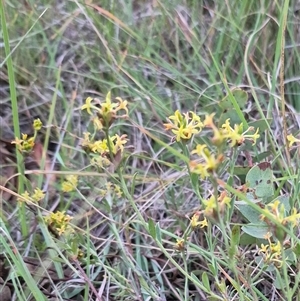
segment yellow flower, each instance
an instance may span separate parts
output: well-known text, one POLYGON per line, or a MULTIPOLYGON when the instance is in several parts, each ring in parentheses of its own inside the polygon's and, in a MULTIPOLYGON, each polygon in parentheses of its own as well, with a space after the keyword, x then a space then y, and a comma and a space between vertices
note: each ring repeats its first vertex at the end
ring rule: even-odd
POLYGON ((246 134, 250 131, 253 131, 254 129, 253 127, 249 127, 246 131, 243 132, 243 123, 239 124, 239 125, 235 124, 233 129, 230 125, 230 119, 227 119, 223 125, 222 124, 222 129, 221 133, 224 138, 227 138, 231 140, 230 146, 232 147, 234 146, 243 144, 245 140, 248 140, 253 141, 253 146, 256 142, 256 141, 260 136, 258 133, 258 128, 254 134, 246 134))
POLYGON ((73 230, 69 223, 71 222, 72 217, 64 213, 66 212, 62 211, 58 211, 55 213, 52 212, 52 213, 44 218, 45 222, 54 229, 55 229, 58 235, 61 236, 63 233, 68 232, 72 232, 73 230))
POLYGON ((98 116, 94 116, 92 119, 93 125, 94 123, 94 128, 97 130, 101 130, 103 129, 103 125, 101 119, 100 120, 98 116))
POLYGON ((207 147, 207 145, 203 144, 197 144, 196 149, 195 149, 190 153, 193 154, 197 154, 198 156, 202 156, 204 152, 204 149, 208 148, 207 147))
POLYGON ((217 223, 221 220, 219 219, 225 216, 224 214, 229 210, 227 209, 231 207, 231 198, 228 196, 226 191, 222 191, 218 197, 217 196, 217 200, 215 195, 212 195, 209 199, 203 200, 203 204, 204 210, 203 209, 204 216, 208 218, 212 221, 216 223, 217 223))
POLYGON ((292 210, 290 214, 286 213, 284 205, 278 200, 275 200, 274 202, 267 204, 266 208, 264 209, 263 210, 264 214, 261 214, 260 219, 266 222, 270 228, 272 232, 272 233, 279 241, 283 241, 285 238, 287 234, 282 228, 275 224, 272 220, 267 217, 267 215, 272 215, 272 218, 282 225, 285 226, 289 223, 293 228, 299 225, 300 219, 300 213, 298 213, 296 208, 292 208, 292 210))
POLYGON ((281 259, 282 253, 282 246, 279 240, 275 243, 272 243, 269 236, 268 238, 267 236, 268 244, 264 245, 265 244, 261 244, 261 248, 259 249, 259 253, 262 253, 264 256, 264 261, 268 264, 272 263, 273 264, 277 267, 280 268, 282 265, 282 257, 281 259))
POLYGON ((292 134, 291 134, 287 136, 287 140, 289 141, 289 147, 290 147, 295 143, 300 143, 300 139, 295 138, 292 134))
POLYGON ((104 168, 108 167, 111 163, 108 158, 100 156, 96 156, 98 157, 93 157, 90 162, 91 162, 92 165, 95 165, 100 168, 104 168))
POLYGON ((223 161, 223 157, 224 156, 220 155, 216 158, 214 154, 210 152, 205 144, 201 145, 202 144, 198 144, 195 149, 190 153, 192 154, 196 154, 202 158, 204 162, 198 163, 195 161, 191 161, 190 164, 190 168, 193 173, 195 173, 200 174, 203 179, 218 168, 219 164, 223 161))
POLYGON ((117 197, 120 198, 121 198, 123 193, 120 186, 115 184, 114 187, 114 191, 117 197))
MULTIPOLYGON (((285 212, 284 205, 280 203, 280 201, 279 200, 275 200, 274 202, 267 204, 266 208, 263 209, 264 212, 272 215, 274 219, 276 219, 279 223, 283 223, 284 218, 285 216, 285 212)), ((261 219, 265 221, 267 220, 268 222, 268 218, 265 216, 267 215, 263 213, 261 216, 261 219)), ((272 223, 271 220, 270 223, 272 223)))
POLYGON ((33 123, 33 126, 34 130, 39 131, 42 127, 43 125, 40 119, 38 118, 39 119, 35 119, 33 123))
POLYGON ((281 253, 281 251, 282 247, 280 242, 279 241, 275 244, 271 244, 270 247, 270 248, 272 252, 276 257, 280 255, 281 253))
POLYGON ((99 196, 101 197, 105 197, 107 194, 108 193, 107 190, 103 189, 100 189, 99 192, 99 196))
POLYGON ((278 215, 278 210, 280 203, 280 201, 279 200, 275 200, 275 201, 267 205, 268 209, 269 207, 273 213, 273 214, 278 215))
POLYGON ((215 113, 211 113, 213 114, 207 115, 206 114, 205 119, 203 123, 205 127, 210 127, 210 128, 214 127, 213 116, 214 118, 215 113))
POLYGON ((204 164, 199 163, 196 161, 190 161, 189 166, 192 173, 199 174, 202 179, 209 177, 209 174, 206 167, 205 168, 204 164))
POLYGON ((18 138, 19 137, 15 137, 15 140, 12 141, 11 144, 16 144, 16 146, 20 146, 22 144, 23 140, 18 138))
POLYGON ((242 134, 243 126, 242 122, 240 125, 234 125, 234 128, 231 127, 229 121, 231 119, 227 119, 225 123, 222 125, 223 131, 222 133, 224 137, 225 137, 232 140, 231 141, 230 146, 232 147, 236 145, 241 145, 244 141, 245 140, 242 134))
POLYGON ((185 247, 185 240, 183 239, 177 239, 175 246, 175 249, 178 251, 184 251, 185 247))
POLYGON ((113 183, 112 183, 108 181, 108 182, 105 183, 106 190, 107 192, 111 192, 113 189, 113 183))
POLYGON ((214 195, 212 195, 209 199, 205 200, 203 200, 203 203, 205 207, 204 212, 206 216, 213 216, 214 214, 214 212, 217 207, 217 203, 216 199, 214 195))
POLYGON ((95 106, 90 103, 94 100, 93 99, 92 97, 87 97, 87 98, 84 105, 82 105, 81 110, 87 110, 88 114, 92 115, 91 109, 97 108, 95 106))
POLYGON ((223 141, 225 138, 222 134, 222 133, 216 126, 213 121, 213 116, 214 118, 215 113, 211 113, 213 114, 207 115, 206 114, 205 119, 203 123, 205 127, 211 128, 213 131, 214 135, 212 139, 212 142, 216 145, 220 145, 223 141))
POLYGON ((107 144, 107 139, 102 139, 104 140, 99 140, 94 142, 94 143, 90 145, 91 149, 95 154, 96 152, 102 155, 108 153, 109 151, 108 142, 107 144))
POLYGON ((123 99, 119 97, 115 97, 117 98, 115 99, 119 101, 119 104, 116 110, 117 111, 121 110, 125 110, 127 116, 128 114, 128 110, 127 106, 128 102, 127 100, 123 100, 123 99))
POLYGON ((293 208, 292 211, 292 213, 284 219, 284 222, 289 222, 291 223, 293 227, 295 227, 299 225, 300 217, 300 213, 298 213, 296 208, 293 208))
POLYGON ((205 161, 206 161, 205 166, 208 172, 212 172, 212 171, 216 170, 219 164, 220 163, 218 159, 216 159, 214 154, 209 152, 208 148, 207 150, 206 148, 203 153, 203 157, 205 161))
POLYGON ((220 208, 222 211, 223 207, 227 206, 229 209, 231 206, 231 198, 228 196, 226 191, 222 191, 219 197, 218 196, 218 201, 220 205, 220 208))
POLYGON ((127 137, 127 135, 125 134, 121 136, 120 136, 116 134, 116 135, 112 137, 113 143, 114 144, 113 153, 116 154, 120 149, 121 153, 124 151, 124 145, 126 144, 128 140, 126 139, 127 137))
POLYGON ((120 97, 116 97, 117 102, 112 102, 111 97, 111 91, 109 91, 106 96, 104 102, 102 102, 96 98, 94 99, 98 106, 92 105, 93 98, 89 97, 86 100, 85 104, 81 108, 82 110, 86 109, 88 113, 92 115, 91 108, 98 114, 92 120, 94 124, 95 130, 102 130, 104 126, 108 129, 117 117, 121 118, 125 118, 128 114, 128 110, 127 106, 128 104, 127 100, 124 100, 120 97), (123 110, 126 114, 121 116, 116 113, 123 110))
POLYGON ((259 253, 269 254, 268 253, 269 245, 267 245, 261 244, 261 248, 259 249, 259 253))
POLYGON ((81 144, 83 146, 89 146, 90 142, 90 133, 88 132, 84 132, 83 135, 84 136, 81 144))
POLYGON ((66 182, 65 180, 62 184, 62 191, 65 192, 70 192, 75 190, 77 186, 78 182, 78 176, 74 175, 71 175, 66 177, 66 182))
POLYGON ((169 116, 170 121, 171 120, 174 120, 174 125, 178 126, 179 125, 183 123, 184 121, 184 119, 182 115, 179 110, 176 110, 174 114, 174 115, 169 116))
POLYGON ((62 191, 65 192, 70 192, 74 190, 74 189, 73 185, 69 182, 68 181, 64 181, 62 184, 62 191))
POLYGON ((34 194, 31 196, 34 201, 38 202, 44 198, 45 196, 45 194, 41 189, 37 188, 34 190, 34 194))
POLYGON ((29 139, 23 141, 23 145, 22 147, 25 152, 29 152, 33 149, 34 145, 34 137, 32 137, 28 138, 29 139))
POLYGON ((176 141, 178 142, 181 140, 190 140, 193 135, 198 133, 202 130, 203 126, 203 124, 200 119, 200 117, 195 114, 195 113, 191 111, 184 114, 181 114, 178 109, 173 115, 168 118, 170 122, 165 124, 164 125, 166 130, 172 130, 173 134, 177 135, 176 136, 176 141))
POLYGON ((192 216, 191 221, 191 228, 194 230, 199 227, 202 228, 206 227, 208 225, 207 220, 205 217, 204 220, 199 221, 199 219, 201 212, 198 211, 192 216))
POLYGON ((26 191, 20 195, 24 198, 17 198, 17 201, 22 202, 23 202, 25 198, 27 202, 28 199, 28 201, 32 201, 28 192, 29 191, 26 191))
POLYGON ((109 91, 106 96, 105 102, 100 104, 101 106, 102 112, 101 110, 101 115, 104 116, 108 114, 109 113, 114 112, 114 109, 119 105, 116 103, 112 103, 111 100, 111 91, 109 91))
POLYGON ((22 139, 19 139, 17 136, 11 143, 16 145, 19 151, 23 152, 28 152, 32 150, 34 146, 34 143, 35 137, 28 137, 28 135, 26 134, 22 134, 22 139))

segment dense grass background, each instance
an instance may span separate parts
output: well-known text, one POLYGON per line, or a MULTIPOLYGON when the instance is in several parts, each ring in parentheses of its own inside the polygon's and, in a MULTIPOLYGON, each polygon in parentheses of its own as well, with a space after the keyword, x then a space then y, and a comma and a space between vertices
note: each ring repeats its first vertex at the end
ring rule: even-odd
MULTIPOLYGON (((184 165, 180 149, 171 143, 171 135, 163 130, 163 123, 175 110, 194 111, 202 117, 209 112, 219 113, 218 104, 232 88, 239 87, 249 93, 246 107, 241 108, 248 122, 269 119, 271 126, 251 153, 255 160, 266 159, 273 162, 275 176, 284 178, 280 193, 290 193, 292 204, 299 209, 299 178, 298 173, 299 157, 296 153, 286 154, 284 133, 298 133, 300 122, 300 50, 300 1, 218 1, 178 0, 170 1, 13 1, 1 1, 2 12, 0 89, 1 141, 0 148, 1 184, 11 190, 2 190, 1 239, 2 256, 5 261, 2 271, 11 266, 8 278, 3 271, 0 275, 7 282, 14 300, 145 300, 299 300, 299 267, 283 272, 281 290, 275 282, 275 272, 266 270, 255 262, 257 255, 257 244, 239 246, 239 260, 230 262, 223 237, 232 231, 216 227, 193 233, 187 255, 174 251, 175 242, 189 226, 189 218, 200 205, 199 195, 194 191, 184 165), (83 133, 91 128, 91 120, 80 109, 88 96, 102 98, 111 90, 114 97, 119 96, 129 101, 130 118, 113 124, 111 132, 128 134, 130 143, 121 175, 94 170, 80 144, 83 133), (12 191, 19 194, 38 186, 48 193, 40 206, 48 211, 65 210, 74 217, 73 224, 78 226, 78 244, 85 253, 84 263, 74 262, 68 256, 74 246, 70 246, 68 239, 55 239, 40 220, 46 211, 32 211, 24 205, 19 206, 12 191), (24 157, 9 143, 21 133, 32 133, 31 124, 34 118, 40 118, 45 125, 39 138, 40 155, 24 157), (103 201, 99 196, 108 179, 122 184, 125 196, 121 199, 114 198, 103 201), (81 176, 77 192, 67 194, 60 192, 61 183, 69 173, 81 176), (151 238, 146 221, 159 222, 162 239, 158 241, 151 238), (284 78, 280 76, 280 66, 284 60, 284 78), (16 273, 24 279, 27 286, 21 285, 16 273), (285 32, 283 28, 286 13, 287 21, 285 32), (17 176, 25 173, 27 177, 17 176), (208 290, 205 282, 207 276, 208 290)), ((212 187, 207 180, 200 184, 199 193, 203 199, 210 195, 212 187)), ((241 156, 237 163, 243 165, 245 159, 241 156)), ((244 222, 237 217, 238 224, 244 222)))

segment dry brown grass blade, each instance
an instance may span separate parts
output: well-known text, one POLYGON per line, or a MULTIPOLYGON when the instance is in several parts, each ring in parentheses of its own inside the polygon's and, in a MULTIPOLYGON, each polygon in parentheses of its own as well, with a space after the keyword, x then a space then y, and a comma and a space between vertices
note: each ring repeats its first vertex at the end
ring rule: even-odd
POLYGON ((102 15, 113 21, 113 22, 121 27, 127 31, 131 33, 133 33, 129 27, 114 15, 108 11, 99 6, 95 4, 89 3, 86 2, 86 5, 96 10, 102 15))
POLYGON ((196 39, 195 33, 193 32, 188 23, 188 22, 181 12, 178 10, 176 10, 177 15, 175 16, 175 20, 177 24, 181 30, 184 35, 186 40, 192 45, 193 38, 196 39))

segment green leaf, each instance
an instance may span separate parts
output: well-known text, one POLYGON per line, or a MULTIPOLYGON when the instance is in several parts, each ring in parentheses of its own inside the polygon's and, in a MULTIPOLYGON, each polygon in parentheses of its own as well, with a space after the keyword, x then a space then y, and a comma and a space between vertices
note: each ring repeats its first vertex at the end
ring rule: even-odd
POLYGON ((300 257, 300 243, 297 243, 294 248, 293 251, 297 257, 300 257))
POLYGON ((271 164, 268 162, 262 162, 258 164, 251 168, 246 177, 246 181, 250 187, 248 188, 252 188, 254 192, 254 196, 257 198, 266 198, 271 196, 274 195, 273 178, 273 172, 271 168, 271 164))
MULTIPOLYGON (((222 113, 219 119, 218 126, 221 127, 224 122, 228 119, 230 119, 230 124, 232 127, 236 124, 240 124, 241 122, 241 118, 233 107, 233 102, 232 104, 231 98, 229 94, 227 94, 219 103, 220 108, 222 109, 222 113)), ((243 110, 245 107, 248 97, 247 92, 239 88, 234 88, 232 91, 232 95, 235 99, 240 109, 243 110)))
MULTIPOLYGON (((271 154, 271 151, 267 151, 263 152, 259 154, 258 155, 253 157, 253 161, 254 163, 258 163, 266 160, 267 157, 271 156, 272 152, 271 154)), ((251 144, 249 148, 247 148, 252 150, 253 148, 252 142, 248 141, 245 142, 250 142, 251 144)))
POLYGON ((191 277, 192 277, 194 281, 194 285, 195 284, 199 285, 197 286, 201 288, 202 286, 202 284, 194 273, 191 273, 191 277))
POLYGON ((240 237, 240 226, 238 225, 234 225, 234 226, 231 233, 231 244, 229 250, 229 256, 231 259, 234 258, 235 254, 236 254, 237 246, 239 245, 240 237))
POLYGON ((280 290, 285 290, 287 285, 286 286, 286 282, 283 279, 282 275, 280 275, 277 271, 276 276, 274 283, 275 288, 279 289, 280 290))
POLYGON ((161 235, 161 231, 159 225, 159 224, 158 222, 155 226, 155 232, 157 240, 161 243, 162 243, 161 235))
MULTIPOLYGON (((243 90, 239 88, 233 88, 231 92, 237 103, 242 110, 244 109, 248 99, 248 93, 243 90)), ((232 109, 233 107, 232 103, 230 99, 229 94, 227 94, 219 103, 219 105, 222 109, 223 111, 232 109)))
POLYGON ((262 223, 260 219, 260 214, 258 211, 246 204, 238 204, 237 207, 238 209, 242 214, 250 223, 254 224, 258 224, 262 223))
POLYGON ((203 272, 202 275, 202 282, 205 288, 209 291, 210 289, 210 285, 208 276, 206 272, 203 272))
POLYGON ((156 239, 156 230, 154 222, 151 218, 149 218, 148 223, 148 230, 153 239, 156 239))
POLYGON ((257 120, 250 122, 249 123, 249 127, 252 126, 256 129, 259 128, 259 133, 261 133, 268 129, 269 127, 269 126, 273 120, 270 118, 268 119, 263 119, 257 120))
POLYGON ((227 119, 230 119, 230 123, 229 121, 231 127, 234 127, 235 124, 240 124, 241 122, 239 117, 234 109, 227 111, 222 113, 220 116, 218 124, 218 127, 221 128, 224 123, 225 123, 227 119))
POLYGON ((217 271, 216 267, 212 264, 209 263, 208 266, 209 271, 213 274, 214 277, 217 276, 218 271, 217 271))
POLYGON ((190 173, 190 175, 191 183, 195 193, 198 194, 199 192, 199 175, 195 173, 190 173))
POLYGON ((244 225, 242 228, 243 231, 248 234, 256 238, 261 238, 261 239, 265 238, 266 235, 269 231, 269 227, 265 224, 255 224, 249 223, 251 224, 244 225))
POLYGON ((245 175, 249 172, 250 168, 251 167, 243 166, 235 166, 233 172, 233 174, 237 176, 241 176, 245 175))
POLYGON ((248 246, 256 243, 256 238, 251 235, 247 234, 248 233, 244 233, 241 235, 240 242, 240 246, 248 246))
POLYGON ((237 246, 239 245, 240 235, 240 227, 239 225, 235 225, 232 230, 231 235, 232 233, 231 237, 231 241, 232 245, 237 246))
POLYGON ((291 207, 289 201, 289 196, 287 195, 280 195, 282 196, 278 196, 275 200, 274 198, 274 201, 278 200, 280 201, 280 205, 281 203, 284 207, 286 213, 289 213, 291 211, 291 207))

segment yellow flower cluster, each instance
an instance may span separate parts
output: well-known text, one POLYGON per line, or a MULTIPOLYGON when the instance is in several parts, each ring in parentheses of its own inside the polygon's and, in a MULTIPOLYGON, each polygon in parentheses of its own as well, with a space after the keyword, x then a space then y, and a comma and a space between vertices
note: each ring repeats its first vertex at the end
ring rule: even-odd
POLYGON ((119 111, 125 111, 125 114, 118 116, 118 118, 126 118, 128 115, 127 100, 123 100, 122 98, 118 97, 115 99, 119 102, 112 103, 111 98, 111 92, 107 93, 104 103, 95 98, 89 97, 86 99, 85 103, 81 108, 81 110, 87 110, 88 114, 93 115, 92 110, 97 113, 97 116, 94 116, 93 121, 96 129, 100 130, 104 127, 109 128, 117 116, 119 111))
POLYGON ((104 103, 95 98, 88 97, 85 103, 80 109, 85 110, 91 115, 95 113, 92 118, 95 131, 93 135, 89 132, 85 132, 81 144, 84 150, 88 153, 92 153, 97 154, 91 160, 91 164, 101 168, 108 167, 116 156, 121 158, 120 153, 121 155, 128 140, 125 134, 121 136, 117 134, 110 136, 108 133, 108 129, 117 118, 128 118, 128 110, 127 106, 128 102, 119 97, 116 97, 116 102, 112 102, 111 97, 111 91, 106 96, 104 103), (95 138, 98 131, 102 131, 105 135, 105 139, 97 139, 95 138), (120 115, 120 111, 124 113, 120 115))
POLYGON ((238 146, 242 144, 247 140, 252 141, 254 145, 257 139, 261 136, 258 133, 258 128, 254 134, 249 134, 249 132, 256 130, 252 127, 249 127, 245 132, 243 129, 243 124, 235 124, 233 129, 230 124, 230 119, 227 119, 220 129, 214 124, 213 120, 214 114, 209 114, 211 115, 207 115, 204 121, 204 126, 213 130, 214 135, 211 141, 216 145, 220 145, 224 141, 230 141, 230 147, 238 146))
MULTIPOLYGON (((209 199, 203 201, 204 210, 198 211, 195 212, 190 220, 190 227, 192 232, 199 228, 203 228, 208 226, 208 218, 212 222, 218 223, 220 217, 224 216, 226 209, 231 208, 231 198, 227 194, 224 190, 217 199, 213 194, 209 199)), ((183 251, 185 247, 185 239, 177 239, 174 249, 178 251, 183 251)))
POLYGON ((225 123, 222 126, 221 132, 221 136, 225 139, 227 139, 231 140, 230 145, 232 147, 238 145, 238 146, 242 144, 247 140, 252 141, 254 146, 255 143, 256 145, 256 141, 260 136, 258 133, 259 129, 257 128, 256 132, 253 134, 249 134, 249 132, 254 131, 254 127, 250 127, 245 131, 243 131, 243 124, 236 125, 235 124, 233 129, 230 125, 230 119, 227 119, 225 123))
POLYGON ((27 153, 31 151, 32 150, 34 146, 34 142, 35 138, 33 137, 28 137, 28 135, 26 134, 22 134, 22 139, 19 139, 17 136, 11 143, 16 145, 19 151, 27 153))
POLYGON ((40 119, 38 118, 39 119, 35 119, 33 123, 33 127, 35 131, 39 131, 42 127, 43 125, 40 119))
POLYGON ((62 191, 65 192, 70 192, 75 190, 78 184, 78 176, 74 175, 69 175, 71 176, 67 176, 65 181, 62 184, 62 191))
POLYGON ((221 154, 216 157, 215 156, 214 154, 209 151, 207 145, 203 144, 205 145, 198 144, 195 150, 192 151, 191 154, 197 154, 200 158, 203 161, 199 163, 199 162, 195 160, 189 162, 191 172, 195 173, 200 175, 202 179, 204 179, 210 175, 212 173, 217 170, 218 167, 223 160, 223 155, 221 154))
POLYGON ((178 109, 174 114, 168 118, 169 123, 164 124, 166 130, 171 130, 176 136, 176 140, 177 142, 182 140, 186 141, 191 139, 194 134, 200 133, 204 126, 213 130, 214 135, 212 139, 212 142, 217 145, 221 144, 225 140, 230 140, 230 147, 243 144, 247 140, 252 141, 254 145, 259 137, 258 128, 254 134, 248 134, 255 129, 252 127, 250 127, 245 131, 243 131, 243 124, 235 125, 233 129, 230 124, 230 119, 227 119, 220 129, 214 124, 213 120, 214 114, 206 115, 204 122, 202 124, 200 117, 191 111, 182 114, 178 109))
POLYGON ((221 193, 217 199, 213 194, 209 199, 203 200, 204 210, 203 212, 204 216, 215 222, 219 222, 219 217, 222 217, 226 211, 226 209, 231 207, 231 198, 228 196, 226 191, 221 192, 221 193))
POLYGON ((56 231, 58 232, 56 233, 60 236, 64 233, 68 233, 73 232, 73 230, 70 224, 72 217, 64 213, 66 212, 62 211, 58 211, 55 213, 52 212, 52 213, 44 218, 46 224, 56 231))
POLYGON ((266 208, 262 210, 267 214, 261 214, 260 218, 268 224, 270 228, 272 233, 278 240, 283 241, 287 235, 285 231, 276 225, 271 219, 267 217, 271 214, 272 218, 282 225, 284 226, 288 226, 289 225, 293 228, 297 227, 299 225, 300 221, 300 213, 298 213, 296 208, 292 208, 290 215, 287 215, 283 204, 278 200, 275 201, 269 204, 267 204, 266 208))
POLYGON ((190 223, 192 229, 194 230, 198 228, 203 228, 207 226, 208 224, 206 217, 202 220, 199 221, 200 215, 201 217, 201 213, 202 212, 198 211, 192 216, 190 223))
POLYGON ((105 139, 93 141, 90 137, 90 133, 86 132, 84 134, 84 138, 82 142, 82 145, 84 149, 88 152, 98 153, 102 156, 107 156, 110 152, 111 150, 114 155, 116 155, 119 151, 122 153, 124 149, 124 146, 127 142, 127 135, 118 136, 120 135, 118 135, 110 136, 109 139, 105 139))
POLYGON ((16 199, 21 202, 25 199, 29 202, 33 202, 36 203, 40 201, 45 197, 45 193, 40 189, 39 188, 35 188, 34 192, 31 195, 26 191, 20 195, 23 197, 21 198, 16 199))
POLYGON ((120 186, 116 184, 110 182, 106 182, 105 187, 105 189, 101 189, 100 191, 100 195, 101 197, 105 197, 108 193, 113 193, 119 198, 121 198, 123 194, 123 193, 120 186))
POLYGON ((178 109, 173 115, 168 118, 169 123, 165 123, 164 125, 166 130, 171 130, 176 136, 176 141, 178 142, 181 140, 190 140, 193 135, 198 133, 202 130, 203 126, 203 124, 200 119, 200 117, 195 114, 195 113, 191 111, 183 114, 182 115, 178 109))
POLYGON ((23 153, 27 153, 31 152, 35 144, 35 140, 37 135, 37 133, 42 127, 42 123, 40 119, 35 119, 33 123, 34 135, 33 137, 29 137, 27 134, 23 134, 22 132, 22 139, 21 139, 17 137, 10 143, 16 145, 18 150, 23 153))
MULTIPOLYGON (((252 141, 254 145, 259 137, 258 128, 254 134, 249 134, 249 132, 254 131, 254 127, 250 127, 245 131, 243 131, 243 124, 235 125, 233 129, 230 124, 230 119, 227 119, 220 129, 215 125, 213 120, 214 114, 206 115, 206 116, 202 124, 200 117, 191 111, 183 114, 177 110, 174 114, 168 118, 169 123, 164 124, 166 130, 171 130, 176 136, 176 141, 188 141, 196 134, 200 133, 204 127, 212 129, 214 135, 211 140, 214 145, 220 146, 225 141, 230 141, 230 147, 242 145, 247 140, 252 141)), ((204 179, 217 170, 218 166, 223 162, 224 155, 220 152, 217 156, 210 150, 206 144, 198 144, 191 154, 197 154, 200 158, 200 160, 192 160, 190 163, 190 168, 191 172, 198 174, 204 179)))
POLYGON ((275 243, 272 243, 270 240, 270 236, 265 237, 268 239, 269 243, 265 245, 266 244, 261 244, 261 248, 259 249, 259 253, 263 255, 265 263, 268 264, 269 264, 273 263, 276 267, 280 268, 282 265, 282 250, 283 248, 279 240, 275 243))

